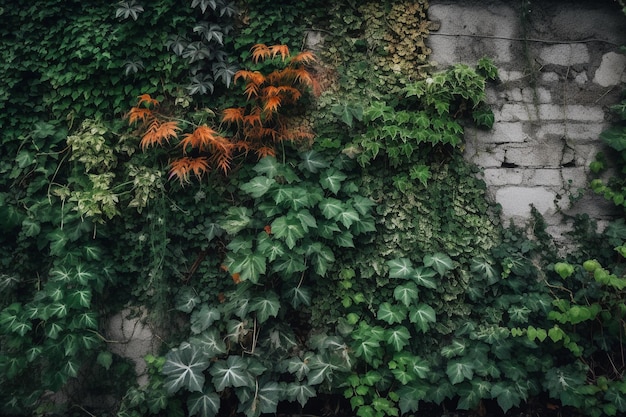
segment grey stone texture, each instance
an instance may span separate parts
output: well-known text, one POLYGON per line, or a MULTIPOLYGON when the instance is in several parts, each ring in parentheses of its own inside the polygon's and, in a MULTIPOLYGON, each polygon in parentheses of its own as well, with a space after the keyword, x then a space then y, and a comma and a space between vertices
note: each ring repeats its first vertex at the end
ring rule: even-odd
POLYGON ((491 58, 499 69, 499 80, 488 87, 487 99, 494 112, 495 122, 492 130, 488 131, 467 127, 465 131, 465 154, 467 159, 482 167, 490 196, 502 206, 503 220, 523 224, 528 218, 532 204, 544 215, 552 233, 558 238, 568 229, 567 215, 587 213, 602 222, 616 214, 610 204, 588 190, 589 166, 598 152, 607 150, 599 139, 600 133, 608 127, 613 117, 608 109, 620 100, 621 83, 626 82, 626 57, 619 52, 619 46, 626 43, 626 19, 617 2, 606 1, 592 2, 581 0, 535 3, 522 15, 520 2, 430 0, 429 18, 439 23, 439 29, 431 33, 427 44, 432 50, 431 59, 441 70, 458 62, 473 65, 483 57, 491 58))

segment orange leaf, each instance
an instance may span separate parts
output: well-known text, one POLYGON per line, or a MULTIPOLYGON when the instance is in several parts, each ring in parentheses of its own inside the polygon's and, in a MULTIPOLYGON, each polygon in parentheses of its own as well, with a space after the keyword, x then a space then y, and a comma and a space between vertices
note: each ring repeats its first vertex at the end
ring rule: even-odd
POLYGON ((128 113, 129 125, 131 125, 139 121, 144 122, 154 117, 152 112, 150 109, 137 107, 132 107, 128 113))
POLYGON ((244 114, 244 110, 243 106, 238 108, 228 108, 223 111, 222 118, 222 122, 229 123, 239 123, 243 122, 244 114))
POLYGON ((264 228, 264 230, 269 236, 271 233, 271 227, 270 225, 266 225, 264 228))
POLYGON ((281 104, 281 98, 278 96, 272 96, 267 99, 264 106, 263 111, 272 113, 277 112, 281 104))
POLYGON ((144 134, 140 142, 141 149, 145 151, 145 149, 151 146, 157 145, 161 145, 164 138, 157 134, 160 126, 160 121, 155 119, 151 123, 144 134))
POLYGON ((235 284, 239 284, 241 282, 240 275, 239 273, 234 273, 233 275, 232 273, 232 278, 235 284))
MULTIPOLYGON (((256 153, 259 159, 262 159, 263 157, 270 156, 275 156, 276 154, 275 149, 271 147, 267 146, 263 146, 256 150, 256 153)), ((265 226, 265 231, 269 234, 271 233, 271 229, 270 226, 265 226)))
POLYGON ((258 96, 258 85, 254 83, 248 83, 245 88, 244 92, 247 96, 247 98, 249 101, 253 95, 256 99, 258 96))
POLYGON ((290 56, 289 49, 286 45, 274 45, 269 47, 269 49, 271 53, 272 58, 274 58, 278 55, 281 55, 282 62, 283 61, 288 57, 290 56))
POLYGON ((217 153, 211 158, 215 160, 215 165, 225 174, 230 170, 231 160, 231 158, 230 153, 217 153))
POLYGON ((235 83, 239 78, 243 78, 245 81, 253 83, 257 85, 261 85, 265 82, 266 78, 261 72, 258 71, 240 70, 235 73, 233 80, 235 83))
POLYGON ((259 60, 263 60, 270 56, 270 48, 269 48, 264 44, 255 44, 251 49, 253 62, 257 63, 259 60))
POLYGON ((195 158, 183 157, 182 158, 175 160, 170 163, 170 173, 169 178, 177 178, 181 183, 190 181, 190 174, 193 173, 197 178, 201 178, 204 173, 210 171, 210 167, 206 157, 199 157, 195 158))
POLYGON ((138 97, 138 102, 137 107, 139 107, 143 104, 146 107, 156 106, 159 104, 158 100, 154 99, 148 94, 143 94, 139 96, 138 97))
POLYGON ((317 61, 316 56, 310 51, 302 51, 292 58, 291 62, 294 63, 302 63, 307 64, 312 63, 317 61))
POLYGON ((253 112, 249 114, 244 116, 244 124, 248 126, 249 127, 253 127, 258 125, 260 127, 262 126, 261 115, 260 109, 256 108, 253 112))
POLYGON ((197 127, 191 134, 186 134, 183 140, 179 144, 182 148, 185 154, 188 146, 194 149, 204 150, 210 148, 211 144, 215 141, 217 136, 217 132, 205 125, 197 127))

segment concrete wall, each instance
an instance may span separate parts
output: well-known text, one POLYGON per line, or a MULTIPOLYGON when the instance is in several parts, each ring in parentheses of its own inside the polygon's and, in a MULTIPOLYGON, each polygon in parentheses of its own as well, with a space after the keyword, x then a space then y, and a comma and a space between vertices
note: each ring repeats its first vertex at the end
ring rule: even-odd
POLYGON ((484 169, 484 177, 493 198, 502 206, 504 218, 521 223, 528 217, 531 203, 543 214, 557 237, 566 229, 563 214, 586 212, 600 220, 610 218, 615 212, 611 205, 589 191, 579 194, 587 185, 589 164, 603 147, 598 134, 608 126, 612 118, 607 108, 620 100, 621 82, 625 81, 626 56, 618 53, 619 45, 626 44, 626 18, 614 0, 586 1, 532 2, 532 7, 521 11, 521 1, 455 1, 431 0, 428 14, 438 30, 431 32, 427 44, 432 50, 431 58, 441 69, 458 62, 474 65, 482 56, 492 58, 499 69, 500 81, 488 89, 488 101, 494 110, 496 122, 492 131, 466 130, 466 157, 484 169), (572 204, 570 197, 576 197, 572 204))

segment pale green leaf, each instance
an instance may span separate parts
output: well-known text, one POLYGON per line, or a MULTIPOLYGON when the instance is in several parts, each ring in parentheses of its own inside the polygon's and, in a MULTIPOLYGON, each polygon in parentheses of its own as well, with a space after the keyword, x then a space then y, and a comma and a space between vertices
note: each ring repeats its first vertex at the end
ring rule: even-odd
POLYGON ((266 270, 266 257, 261 253, 245 250, 234 254, 228 254, 225 263, 227 265, 229 272, 233 274, 238 273, 241 281, 250 281, 254 283, 257 283, 261 275, 265 274, 266 270))
POLYGON ((386 322, 389 324, 400 323, 406 318, 407 312, 406 308, 402 306, 396 305, 392 305, 388 302, 383 302, 380 306, 377 313, 377 318, 386 322))
POLYGON ((329 168, 323 172, 323 173, 320 177, 320 184, 324 189, 329 190, 334 194, 337 194, 341 187, 341 183, 347 178, 347 176, 334 168, 329 168))
POLYGON ((178 349, 171 350, 166 356, 166 360, 163 366, 162 372, 166 377, 164 385, 169 394, 173 394, 183 387, 190 391, 196 391, 201 392, 203 388, 205 379, 203 371, 210 365, 205 354, 199 349, 192 345, 187 344, 178 349))
POLYGON ((393 347, 396 352, 402 351, 403 347, 409 343, 410 338, 410 334, 407 328, 403 326, 398 326, 386 330, 387 337, 386 338, 386 342, 393 347))
POLYGON ((413 383, 401 387, 396 390, 397 395, 400 397, 398 404, 399 405, 401 414, 403 415, 409 412, 414 412, 418 411, 420 401, 426 399, 427 393, 427 387, 413 383))
POLYGON ((259 198, 263 196, 276 182, 273 178, 269 178, 264 176, 259 176, 254 178, 248 182, 241 185, 240 189, 254 198, 259 198))
POLYGON ((417 287, 414 282, 409 282, 409 283, 402 285, 397 286, 394 290, 394 299, 401 302, 408 308, 412 302, 418 299, 419 292, 417 287))
POLYGON ((453 262, 451 258, 447 255, 442 253, 436 253, 431 255, 426 255, 423 260, 425 266, 434 268, 442 277, 449 270, 453 269, 453 262))
POLYGON ((266 156, 259 161, 253 168, 256 173, 260 175, 264 175, 269 178, 274 178, 279 171, 280 165, 274 156, 266 156))
POLYGON ((231 355, 225 360, 218 360, 210 367, 209 371, 213 378, 213 383, 217 392, 221 392, 228 387, 243 387, 254 388, 255 384, 253 376, 248 372, 245 360, 239 356, 231 355))
POLYGON ((316 173, 320 170, 324 168, 328 167, 328 163, 319 152, 312 150, 302 153, 301 156, 302 160, 299 165, 301 169, 304 169, 312 173, 316 173))
POLYGON ((305 231, 300 220, 299 220, 293 216, 281 216, 272 222, 271 227, 272 232, 275 237, 284 240, 290 250, 296 246, 297 241, 305 236, 305 231))
POLYGON ((419 285, 428 288, 433 289, 437 289, 437 284, 433 277, 435 277, 436 273, 433 269, 426 267, 420 266, 415 268, 411 277, 414 282, 419 285))
POLYGON ((301 384, 296 382, 294 382, 287 384, 286 389, 287 401, 297 401, 303 408, 310 398, 314 398, 316 396, 316 392, 314 388, 309 385, 305 384, 301 384))
POLYGON ((389 274, 390 278, 398 278, 405 279, 409 278, 413 276, 413 268, 410 260, 406 258, 399 258, 388 261, 387 264, 389 267, 389 274))
POLYGON ((207 358, 213 358, 227 352, 227 347, 222 336, 217 328, 213 327, 206 330, 200 334, 189 339, 190 343, 198 348, 205 354, 207 358))
POLYGON ((425 333, 429 328, 431 323, 436 323, 436 315, 435 310, 431 307, 425 304, 421 303, 410 310, 409 317, 410 321, 415 324, 418 329, 425 333))
POLYGON ((252 219, 252 210, 246 207, 229 207, 226 214, 225 218, 219 223, 220 227, 230 235, 234 235, 236 234, 245 228, 251 223, 252 219))
POLYGON ((264 322, 271 317, 276 317, 280 308, 280 301, 275 293, 270 291, 265 293, 263 297, 258 297, 252 300, 250 307, 250 310, 256 312, 257 319, 260 324, 264 322))
POLYGON ((202 332, 210 326, 221 317, 219 310, 216 308, 209 307, 208 305, 203 305, 200 310, 196 310, 192 312, 191 319, 191 330, 194 334, 198 334, 202 332))
POLYGON ((344 209, 344 205, 340 200, 332 198, 328 198, 323 200, 319 203, 319 208, 321 209, 323 216, 327 219, 335 219, 342 213, 344 209))
POLYGON ((446 373, 450 381, 454 385, 460 383, 466 379, 471 380, 473 377, 474 369, 473 364, 469 361, 458 360, 454 360, 449 362, 446 369, 446 373))
POLYGON ((214 417, 218 414, 220 406, 220 398, 218 394, 206 390, 200 393, 194 393, 190 395, 187 401, 188 414, 191 416, 197 415, 200 417, 214 417))
POLYGON ((343 206, 345 207, 335 218, 345 226, 343 227, 349 228, 354 223, 360 221, 360 217, 357 211, 350 207, 343 206))

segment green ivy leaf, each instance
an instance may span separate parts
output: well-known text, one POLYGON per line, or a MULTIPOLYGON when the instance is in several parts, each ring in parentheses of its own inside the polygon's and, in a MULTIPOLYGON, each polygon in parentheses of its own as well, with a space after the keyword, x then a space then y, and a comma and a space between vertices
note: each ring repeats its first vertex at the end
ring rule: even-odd
POLYGON ((344 206, 343 210, 335 218, 342 223, 344 227, 349 228, 353 223, 357 223, 360 221, 360 217, 357 211, 350 207, 344 206))
POLYGON ((278 174, 280 165, 279 164, 275 157, 271 156, 266 156, 259 161, 253 168, 256 173, 260 175, 264 175, 269 178, 274 178, 278 174))
POLYGON ((387 337, 386 338, 387 344, 392 345, 396 352, 402 351, 403 347, 409 343, 410 338, 410 334, 407 328, 403 326, 398 326, 386 330, 387 337))
POLYGON ((418 411, 420 401, 427 399, 427 387, 420 384, 414 383, 400 387, 396 392, 400 398, 398 404, 402 415, 410 412, 414 412, 418 411))
POLYGON ((347 177, 346 175, 339 171, 334 168, 329 168, 323 172, 323 173, 320 177, 320 184, 324 189, 329 190, 336 195, 341 188, 341 184, 347 177))
POLYGON ((301 154, 302 160, 299 165, 300 168, 312 173, 316 173, 320 170, 329 166, 328 162, 324 158, 321 153, 314 150, 310 150, 301 154))
POLYGON ((339 200, 332 198, 328 198, 323 200, 319 203, 319 207, 322 212, 323 216, 327 219, 334 219, 338 217, 342 212, 344 208, 343 203, 339 200))
POLYGON ((417 286, 412 282, 403 285, 397 286, 394 290, 394 296, 395 300, 399 301, 407 307, 409 307, 412 302, 413 301, 418 299, 419 292, 417 286))
POLYGON ((225 360, 219 360, 212 365, 209 371, 213 378, 213 383, 217 392, 221 392, 228 387, 247 387, 253 389, 255 386, 255 382, 253 377, 247 370, 246 360, 239 356, 231 355, 225 360))
POLYGON ((220 320, 221 316, 220 311, 216 308, 212 308, 207 305, 203 305, 200 310, 196 310, 192 312, 191 319, 191 330, 194 334, 198 334, 202 332, 211 326, 215 321, 220 320))
POLYGON ((298 401, 303 408, 310 398, 314 398, 316 396, 316 392, 314 388, 307 384, 302 384, 295 382, 287 384, 286 389, 287 401, 298 401))
POLYGON ((187 404, 189 416, 198 415, 201 417, 213 417, 218 414, 220 406, 220 398, 218 394, 205 390, 199 393, 194 393, 190 395, 187 404))
POLYGON ((431 278, 435 277, 436 273, 433 269, 421 266, 414 269, 413 273, 410 278, 418 285, 428 288, 432 289, 436 289, 437 285, 436 281, 431 278))
POLYGON ((229 207, 226 214, 225 218, 220 222, 220 227, 227 233, 231 235, 235 235, 236 234, 245 228, 251 223, 252 219, 252 210, 248 208, 244 207, 229 207))
POLYGON ((203 352, 195 346, 189 344, 185 344, 178 349, 174 349, 167 353, 165 362, 162 371, 166 378, 164 382, 164 386, 169 394, 173 394, 183 387, 190 391, 194 391, 201 392, 203 388, 205 379, 203 372, 209 366, 209 362, 203 352))
POLYGON ((311 301, 311 297, 310 290, 305 287, 292 287, 285 293, 285 297, 290 300, 290 304, 292 305, 294 309, 298 309, 302 305, 310 306, 311 301))
POLYGON ((416 325, 416 327, 422 331, 423 333, 427 332, 430 326, 430 323, 436 323, 436 315, 435 310, 431 307, 422 303, 412 308, 409 314, 409 320, 416 325))
POLYGON ((505 413, 512 408, 520 405, 522 398, 520 394, 512 383, 502 382, 498 382, 493 385, 491 392, 491 396, 497 400, 498 404, 502 409, 505 413))
POLYGON ((190 337, 189 343, 200 349, 207 358, 212 358, 226 353, 228 349, 227 348, 223 338, 220 334, 217 328, 213 327, 206 330, 196 336, 190 337))
POLYGON ((471 271, 479 274, 481 278, 485 279, 489 285, 492 285, 499 281, 501 274, 492 266, 491 262, 486 259, 482 258, 473 258, 471 262, 471 271))
POLYGON ((266 270, 266 257, 261 253, 245 250, 234 254, 228 254, 225 263, 228 267, 229 272, 233 274, 238 273, 240 276, 241 281, 250 281, 254 283, 257 283, 261 275, 265 274, 266 270))
POLYGON ((389 302, 383 302, 378 309, 377 318, 386 322, 389 324, 397 323, 401 323, 405 319, 407 314, 407 310, 402 306, 396 305, 392 306, 389 302))
POLYGON ((293 216, 281 216, 272 222, 271 227, 272 232, 275 237, 284 240, 290 250, 296 246, 297 241, 305 236, 305 231, 300 220, 293 216))
POLYGON ((269 178, 264 176, 259 176, 254 178, 248 182, 241 185, 240 189, 254 198, 259 198, 266 194, 267 192, 276 182, 273 178, 269 178))
POLYGON ((406 279, 412 277, 414 270, 410 260, 406 258, 401 258, 388 261, 387 264, 389 267, 389 274, 390 278, 397 278, 406 279))
POLYGON ((447 366, 446 373, 450 381, 454 385, 460 383, 466 379, 470 380, 473 378, 474 370, 473 364, 468 358, 462 358, 464 359, 454 360, 449 362, 447 366))
POLYGON ((190 313, 201 300, 200 299, 195 292, 191 287, 181 287, 176 297, 175 309, 186 313, 190 313))
POLYGON ((256 312, 258 322, 262 323, 266 321, 271 317, 276 317, 280 308, 280 301, 275 293, 271 292, 267 292, 263 297, 258 297, 254 299, 251 303, 250 310, 256 312))
POLYGON ((442 276, 449 270, 453 269, 453 262, 451 258, 445 254, 441 253, 437 253, 430 255, 426 255, 423 260, 425 267, 432 267, 442 276))

